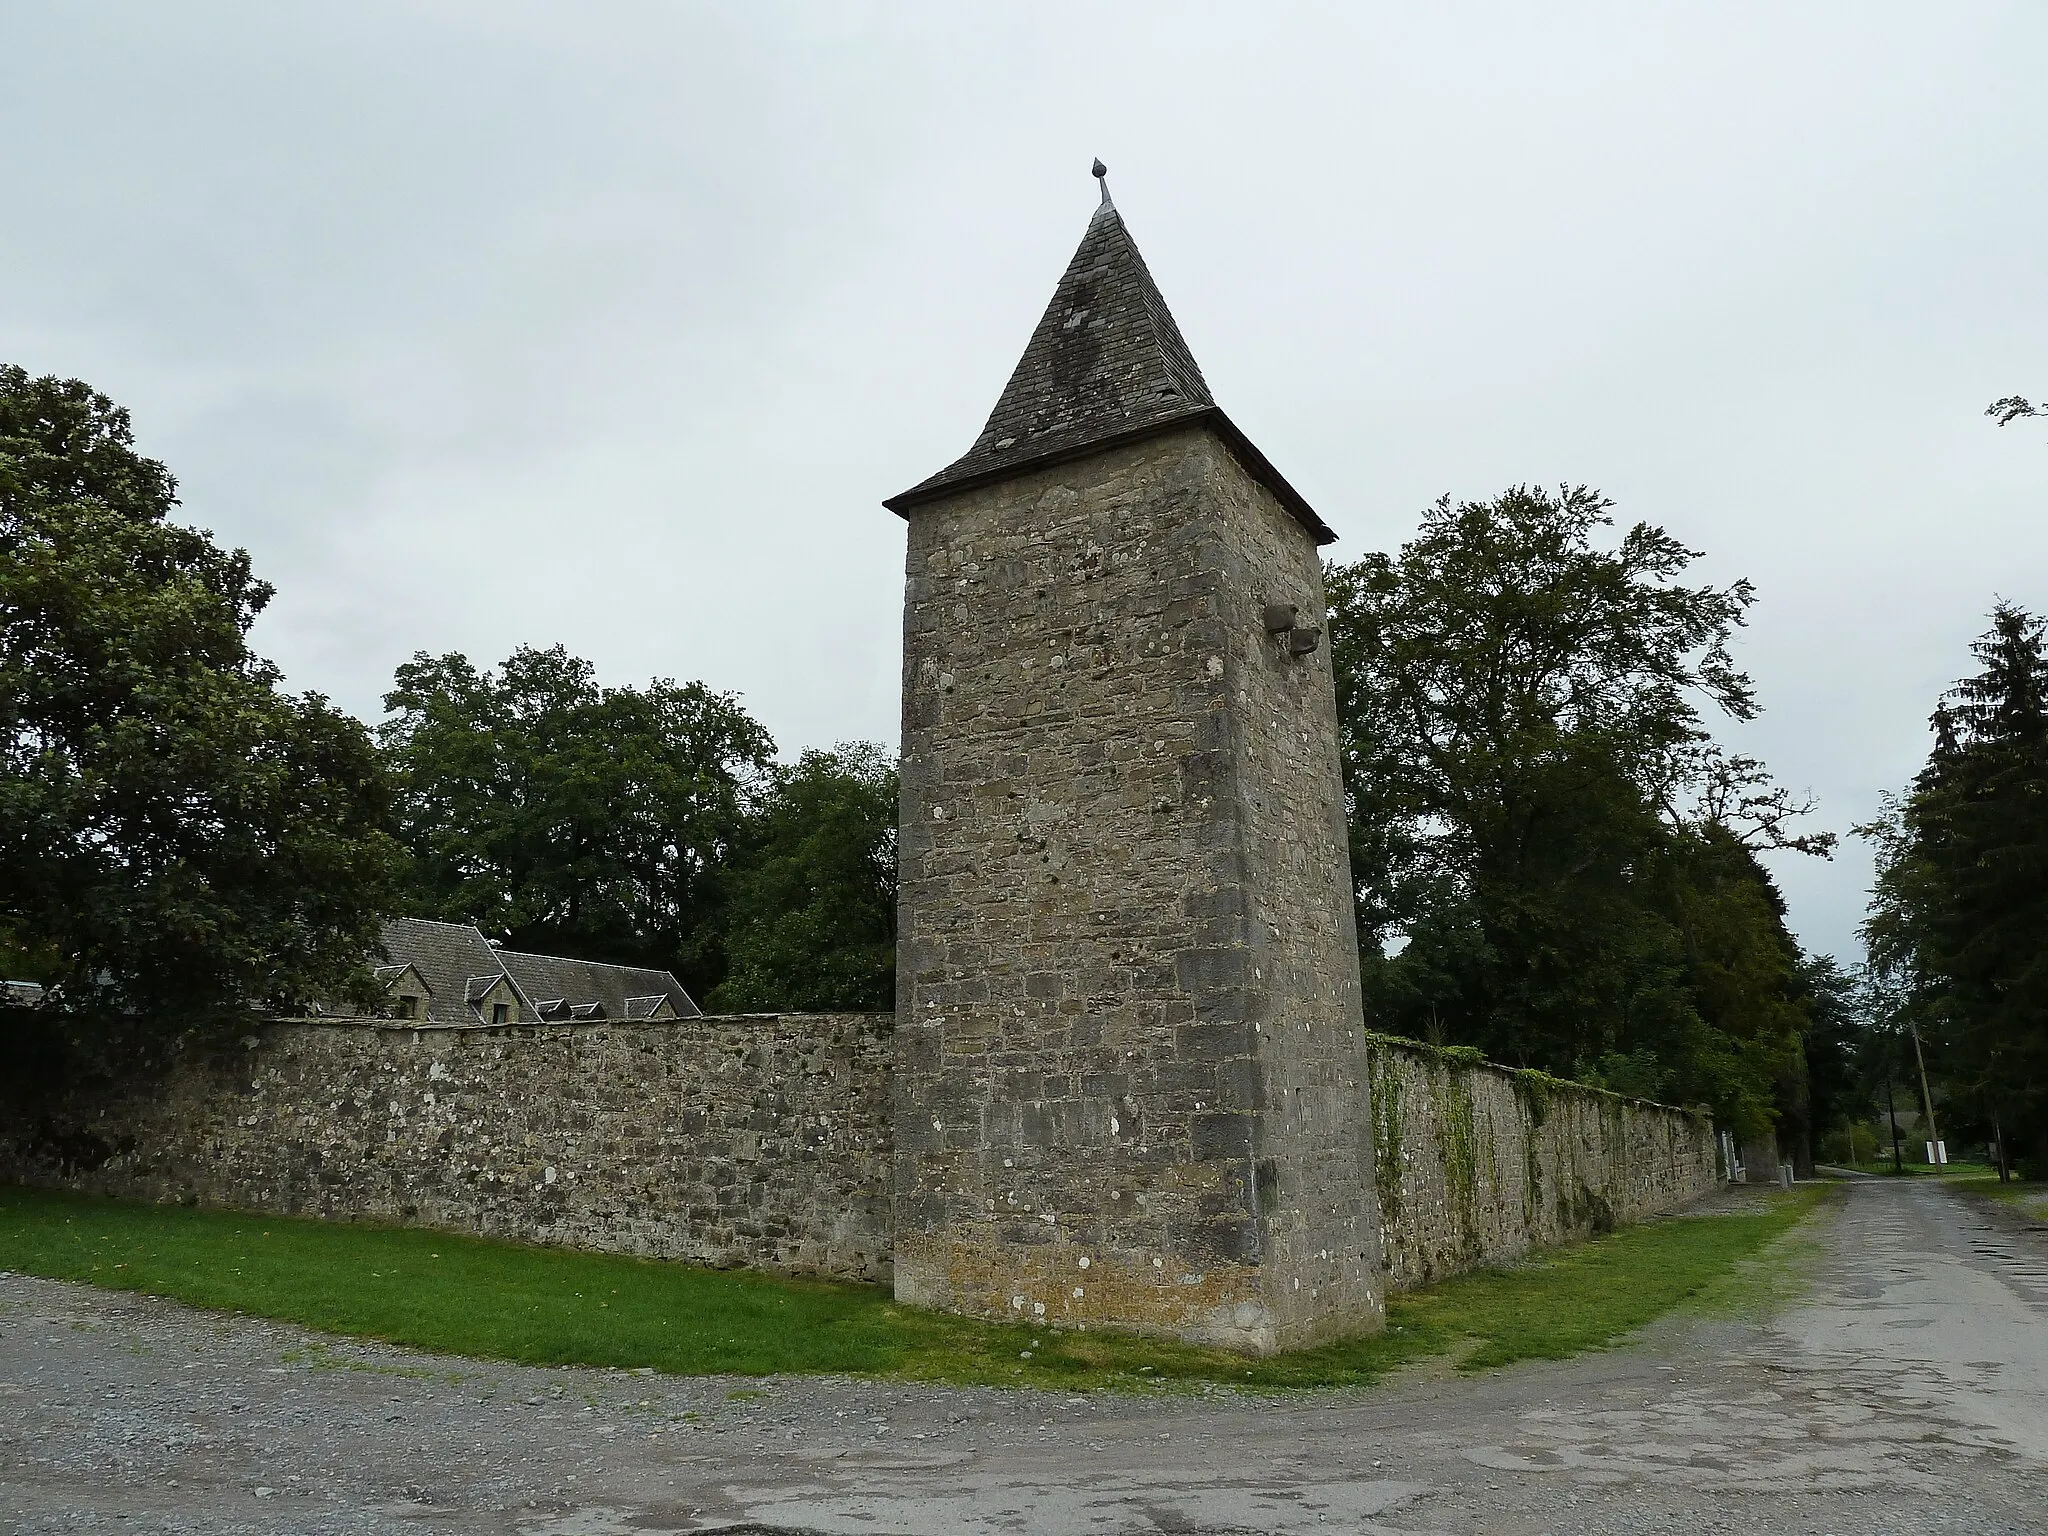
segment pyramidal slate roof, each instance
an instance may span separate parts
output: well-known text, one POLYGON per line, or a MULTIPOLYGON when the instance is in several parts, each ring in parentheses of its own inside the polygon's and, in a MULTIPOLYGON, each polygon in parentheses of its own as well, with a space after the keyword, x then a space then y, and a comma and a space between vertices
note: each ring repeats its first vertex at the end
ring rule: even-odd
POLYGON ((1100 203, 1026 349, 980 435, 965 456, 883 505, 899 513, 954 493, 1178 427, 1203 425, 1220 437, 1247 472, 1267 487, 1321 545, 1336 535, 1217 406, 1205 380, 1103 183, 1100 203))

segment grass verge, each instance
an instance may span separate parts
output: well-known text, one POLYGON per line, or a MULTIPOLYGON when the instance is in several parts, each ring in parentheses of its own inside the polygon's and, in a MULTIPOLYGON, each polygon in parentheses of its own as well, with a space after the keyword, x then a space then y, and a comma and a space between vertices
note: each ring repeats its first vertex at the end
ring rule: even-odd
POLYGON ((1452 1355, 1464 1371, 1597 1349, 1701 1294, 1790 1228, 1823 1192, 1764 1195, 1753 1209, 1666 1219, 1546 1253, 1512 1268, 1476 1272, 1392 1299, 1386 1333, 1260 1361, 1125 1335, 986 1324, 897 1306, 879 1287, 790 1280, 655 1261, 530 1247, 435 1232, 146 1204, 35 1190, 0 1188, 0 1268, 156 1295, 439 1352, 544 1365, 649 1366, 673 1374, 846 1373, 951 1382, 1063 1388, 1218 1383, 1266 1389, 1366 1383, 1411 1360, 1452 1355))
POLYGON ((1832 1163, 1828 1166, 1848 1169, 1865 1174, 1888 1176, 1902 1174, 1908 1177, 1972 1177, 1982 1174, 1996 1174, 1988 1163, 1957 1161, 1936 1165, 1908 1157, 1897 1167, 1888 1156, 1878 1160, 1849 1163, 1832 1163))
POLYGON ((2000 1201, 2015 1208, 2032 1220, 2048 1221, 2048 1184, 2038 1180, 2013 1179, 2002 1183, 1992 1170, 1951 1176, 1949 1182, 1961 1192, 2000 1201))

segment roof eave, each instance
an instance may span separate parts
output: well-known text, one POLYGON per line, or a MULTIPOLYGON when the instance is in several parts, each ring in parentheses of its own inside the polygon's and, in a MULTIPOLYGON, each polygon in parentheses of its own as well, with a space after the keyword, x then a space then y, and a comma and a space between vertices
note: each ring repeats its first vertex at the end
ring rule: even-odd
POLYGON ((1338 536, 1219 406, 1211 405, 1188 413, 970 473, 956 479, 928 482, 884 500, 882 506, 906 518, 911 510, 971 490, 1138 441, 1195 426, 1210 430, 1254 480, 1263 485, 1321 546, 1334 542, 1338 536))

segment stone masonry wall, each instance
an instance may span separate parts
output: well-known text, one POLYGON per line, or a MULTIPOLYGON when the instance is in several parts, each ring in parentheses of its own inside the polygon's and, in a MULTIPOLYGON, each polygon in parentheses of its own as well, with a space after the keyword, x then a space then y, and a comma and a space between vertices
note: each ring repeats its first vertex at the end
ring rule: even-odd
POLYGON ((1363 1109, 1368 1063, 1363 1044, 1360 975, 1334 680, 1327 641, 1296 655, 1286 632, 1267 632, 1262 615, 1269 604, 1296 607, 1298 625, 1322 631, 1329 623, 1320 553, 1295 519, 1218 445, 1212 447, 1212 493, 1228 510, 1219 516, 1227 575, 1225 682, 1235 696, 1231 717, 1238 739, 1234 784, 1244 863, 1246 1012, 1261 1094, 1253 1121, 1254 1185, 1266 1298, 1279 1337, 1296 1346, 1377 1327, 1384 1313, 1377 1202, 1368 1194, 1372 1123, 1363 1109))
POLYGON ((1408 1290, 1463 1270, 1508 1261, 1538 1246, 1562 1243, 1680 1208, 1710 1191, 1719 1179, 1712 1121, 1700 1113, 1622 1099, 1607 1093, 1485 1063, 1469 1050, 1442 1050, 1374 1035, 1370 1042, 1377 1185, 1385 1235, 1383 1247, 1388 1290, 1408 1290))
POLYGON ((765 1015, 652 1022, 425 1029, 333 1022, 270 1024, 241 1044, 181 1060, 164 1076, 95 1101, 46 1106, 41 1122, 0 1138, 0 1176, 109 1193, 341 1219, 375 1219, 561 1246, 854 1279, 883 1280, 890 1274, 889 1105, 893 1020, 885 1015, 765 1015))
MULTIPOLYGON (((651 1023, 422 1030, 354 1024, 281 1024, 124 1092, 69 1100, 0 1124, 0 1178, 129 1196, 341 1219, 377 1219, 556 1245, 854 1279, 887 1280, 892 1267, 888 1085, 896 1049, 886 1016, 764 1016, 651 1023)), ((1470 1055, 1371 1036, 1368 1070, 1373 1094, 1336 1107, 1375 1119, 1386 1289, 1400 1290, 1686 1205, 1716 1183, 1714 1132, 1702 1117, 1475 1062, 1470 1055)))
POLYGON ((1293 658, 1260 622, 1265 603, 1292 602, 1318 623, 1322 586, 1313 542, 1207 431, 1196 426, 968 490, 911 512, 906 565, 898 1006, 903 1057, 897 1097, 897 1294, 904 1300, 970 1314, 1137 1328, 1261 1351, 1368 1328, 1377 1320, 1377 1233, 1361 1094, 1364 1063, 1328 657, 1293 658))

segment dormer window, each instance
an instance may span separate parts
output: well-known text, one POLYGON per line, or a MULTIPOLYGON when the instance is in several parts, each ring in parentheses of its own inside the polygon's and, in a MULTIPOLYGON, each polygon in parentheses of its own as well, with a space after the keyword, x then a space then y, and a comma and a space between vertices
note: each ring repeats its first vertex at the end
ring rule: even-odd
POLYGON ((498 975, 471 977, 466 994, 474 1019, 495 1027, 520 1022, 519 995, 502 973, 498 975))
POLYGON ((419 1021, 428 1018, 433 989, 412 963, 377 967, 372 974, 387 989, 384 1016, 400 1020, 419 1021))

